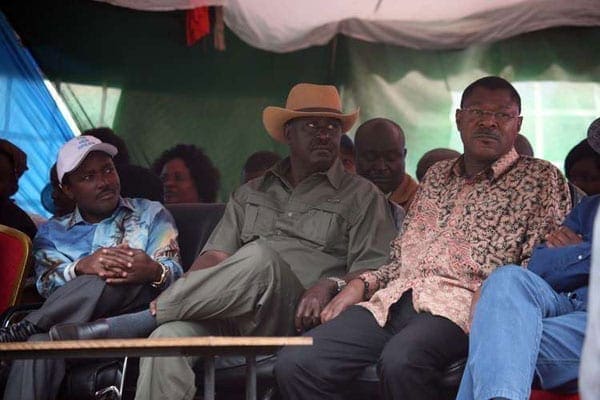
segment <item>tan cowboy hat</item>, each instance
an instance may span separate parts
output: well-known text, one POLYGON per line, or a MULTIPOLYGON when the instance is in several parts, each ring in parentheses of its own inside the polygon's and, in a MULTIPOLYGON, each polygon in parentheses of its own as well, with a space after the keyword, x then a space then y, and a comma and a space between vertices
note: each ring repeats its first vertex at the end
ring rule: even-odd
POLYGON ((321 85, 301 83, 296 85, 291 89, 287 99, 285 108, 270 106, 266 107, 263 112, 263 123, 268 133, 276 140, 280 142, 285 142, 284 133, 284 126, 286 122, 292 119, 302 117, 312 117, 314 116, 335 118, 341 121, 343 132, 347 132, 354 124, 358 116, 358 109, 349 114, 343 114, 341 110, 341 100, 336 87, 328 85, 321 85))

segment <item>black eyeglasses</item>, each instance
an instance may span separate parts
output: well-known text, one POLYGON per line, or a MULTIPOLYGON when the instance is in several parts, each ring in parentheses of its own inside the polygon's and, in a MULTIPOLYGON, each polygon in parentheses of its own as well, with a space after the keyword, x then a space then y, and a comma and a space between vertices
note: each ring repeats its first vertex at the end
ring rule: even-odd
POLYGON ((460 109, 461 112, 465 112, 470 118, 477 119, 481 119, 485 116, 490 116, 494 117, 496 121, 507 122, 518 116, 516 115, 512 115, 508 113, 500 111, 498 112, 483 110, 475 108, 470 108, 466 109, 460 109))

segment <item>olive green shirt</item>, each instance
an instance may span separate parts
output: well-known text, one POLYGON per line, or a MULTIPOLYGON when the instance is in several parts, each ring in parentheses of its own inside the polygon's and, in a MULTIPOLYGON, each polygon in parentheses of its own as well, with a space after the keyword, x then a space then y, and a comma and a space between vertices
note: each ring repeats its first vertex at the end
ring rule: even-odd
POLYGON ((367 268, 374 269, 388 262, 389 244, 397 234, 388 202, 384 195, 375 185, 363 178, 345 171, 340 161, 336 160, 329 170, 311 175, 293 187, 285 177, 291 162, 286 158, 277 164, 263 176, 250 181, 236 190, 228 201, 224 215, 204 247, 202 251, 217 250, 232 254, 249 242, 261 238, 286 261, 304 286, 309 287, 321 278, 332 276, 340 277, 351 271, 367 268))

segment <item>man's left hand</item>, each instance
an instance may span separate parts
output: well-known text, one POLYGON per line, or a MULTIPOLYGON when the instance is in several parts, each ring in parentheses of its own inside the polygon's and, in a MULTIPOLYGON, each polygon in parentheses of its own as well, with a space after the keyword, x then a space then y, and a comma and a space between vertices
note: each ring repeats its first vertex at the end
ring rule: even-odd
POLYGON ((126 245, 120 245, 130 250, 133 254, 133 262, 127 268, 123 269, 123 276, 118 278, 110 278, 105 280, 109 284, 121 284, 132 283, 137 284, 148 283, 156 281, 160 270, 160 265, 150 257, 143 250, 130 248, 126 245))
POLYGON ((335 293, 336 283, 329 280, 321 280, 305 291, 297 307, 295 319, 295 326, 297 331, 300 332, 306 331, 320 324, 321 323, 320 314, 329 301, 334 297, 335 293))
POLYGON ((562 247, 577 244, 582 242, 583 240, 582 236, 573 231, 569 228, 563 225, 557 229, 546 236, 546 242, 547 246, 551 248, 562 247))

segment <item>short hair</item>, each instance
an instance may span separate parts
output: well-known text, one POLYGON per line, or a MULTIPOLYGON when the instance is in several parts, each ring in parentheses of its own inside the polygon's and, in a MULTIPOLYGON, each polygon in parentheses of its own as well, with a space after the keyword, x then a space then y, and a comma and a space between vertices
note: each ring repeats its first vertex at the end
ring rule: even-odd
POLYGON ((6 157, 11 165, 13 170, 14 170, 15 166, 15 161, 13 155, 8 151, 6 151, 2 149, 0 149, 0 155, 6 157))
POLYGON ((115 133, 111 128, 105 127, 99 127, 97 128, 89 129, 82 132, 82 135, 86 135, 93 136, 105 143, 109 143, 117 148, 118 152, 113 158, 113 162, 117 165, 124 164, 129 164, 130 160, 129 153, 126 145, 124 140, 115 133))
POLYGON ((584 139, 571 149, 567 155, 565 159, 564 169, 566 177, 571 181, 571 170, 576 163, 581 160, 587 158, 592 158, 600 167, 600 154, 593 150, 586 139, 584 139))
POLYGON ((220 171, 215 167, 210 159, 201 148, 191 144, 178 144, 172 148, 165 150, 153 164, 151 168, 156 175, 160 176, 162 170, 165 164, 170 161, 177 158, 181 159, 190 172, 191 176, 194 181, 199 198, 205 202, 214 202, 216 201, 220 183, 220 171))
POLYGON ((350 153, 354 154, 355 150, 355 148, 354 144, 352 140, 347 134, 343 134, 340 139, 340 150, 342 150, 346 152, 346 153, 350 153))
POLYGON ((445 148, 437 148, 426 152, 420 159, 418 162, 416 170, 416 175, 418 180, 421 181, 430 167, 437 162, 448 159, 456 158, 460 156, 460 153, 454 150, 445 148))
POLYGON ((8 151, 0 150, 0 157, 5 157, 10 165, 10 170, 11 168, 12 173, 9 177, 9 186, 6 193, 8 197, 14 195, 18 190, 18 181, 19 177, 15 170, 15 162, 12 154, 8 151))
POLYGON ((366 121, 359 126, 356 131, 355 138, 355 142, 359 141, 359 140, 363 135, 363 131, 372 125, 388 125, 392 127, 399 133, 405 146, 406 144, 405 142, 406 140, 403 129, 395 122, 387 118, 380 117, 376 117, 366 121))
POLYGON ((464 90, 461 98, 460 107, 463 108, 465 101, 477 87, 482 87, 491 90, 507 90, 510 95, 512 100, 516 103, 518 107, 519 113, 521 112, 521 100, 520 96, 517 91, 511 83, 504 79, 500 77, 496 76, 487 76, 477 80, 472 83, 464 90))
POLYGON ((260 171, 266 170, 273 166, 276 163, 282 159, 277 153, 270 151, 262 150, 264 151, 258 151, 250 155, 246 161, 243 167, 243 171, 247 173, 254 173, 260 171))
POLYGON ((523 135, 521 134, 517 134, 515 140, 514 145, 515 149, 520 155, 524 155, 532 157, 534 156, 534 151, 532 146, 528 139, 523 135))

